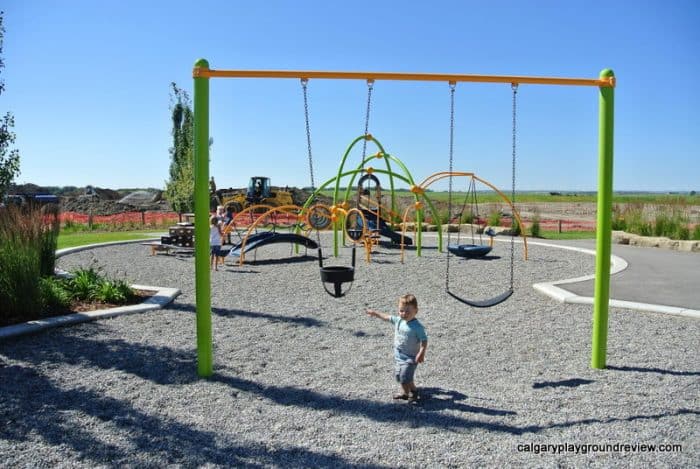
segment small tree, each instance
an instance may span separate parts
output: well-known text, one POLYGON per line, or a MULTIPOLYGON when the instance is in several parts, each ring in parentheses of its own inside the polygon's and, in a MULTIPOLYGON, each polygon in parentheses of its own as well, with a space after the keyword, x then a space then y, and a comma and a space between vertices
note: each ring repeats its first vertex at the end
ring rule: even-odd
POLYGON ((194 167, 193 156, 185 160, 178 166, 178 172, 175 176, 168 184, 166 188, 166 196, 173 210, 179 213, 192 212, 194 209, 194 167))
POLYGON ((173 82, 171 96, 171 108, 173 145, 170 149, 171 161, 169 173, 170 179, 166 183, 165 197, 176 212, 180 213, 194 211, 194 182, 193 139, 193 113, 191 104, 188 94, 173 82))
MULTIPOLYGON (((10 149, 10 147, 15 141, 16 136, 12 130, 14 126, 14 117, 9 111, 5 115, 0 118, 0 199, 5 195, 10 185, 19 173, 20 156, 17 149, 10 149)), ((2 58, 2 53, 4 34, 4 29, 3 22, 4 12, 0 10, 0 73, 4 65, 2 58)), ((0 80, 0 96, 4 90, 4 81, 0 80)))

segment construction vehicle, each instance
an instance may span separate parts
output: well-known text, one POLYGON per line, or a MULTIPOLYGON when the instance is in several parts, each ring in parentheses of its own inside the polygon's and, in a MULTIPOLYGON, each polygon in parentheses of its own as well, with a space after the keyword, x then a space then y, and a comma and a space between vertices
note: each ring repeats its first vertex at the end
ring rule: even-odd
POLYGON ((250 178, 249 184, 245 193, 241 191, 231 192, 224 192, 219 195, 220 205, 223 205, 227 211, 231 211, 237 213, 253 205, 269 205, 275 207, 294 204, 291 192, 277 188, 273 188, 268 177, 255 176, 250 178))

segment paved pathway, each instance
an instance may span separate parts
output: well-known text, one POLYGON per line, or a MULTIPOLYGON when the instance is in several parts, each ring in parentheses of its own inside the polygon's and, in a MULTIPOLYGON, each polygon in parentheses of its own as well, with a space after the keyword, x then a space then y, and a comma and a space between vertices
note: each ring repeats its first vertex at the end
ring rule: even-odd
MULTIPOLYGON (((653 248, 647 248, 613 244, 611 252, 627 261, 629 267, 611 277, 611 285, 610 298, 618 300, 700 310, 700 253, 684 252, 653 248)), ((581 296, 593 297, 594 279, 581 282, 557 285, 561 288, 581 296)), ((595 250, 595 240, 577 240, 555 241, 547 240, 546 243, 584 248, 595 250)))

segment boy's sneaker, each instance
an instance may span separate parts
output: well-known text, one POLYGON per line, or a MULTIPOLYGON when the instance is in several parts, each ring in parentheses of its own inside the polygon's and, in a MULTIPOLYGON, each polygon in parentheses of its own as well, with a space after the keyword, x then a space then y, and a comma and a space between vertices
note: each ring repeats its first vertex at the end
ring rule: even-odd
POLYGON ((396 400, 405 400, 409 399, 409 395, 402 393, 396 393, 391 397, 396 400))
POLYGON ((419 401, 420 399, 420 395, 418 391, 416 390, 417 391, 410 392, 407 398, 408 402, 411 403, 415 403, 419 401))

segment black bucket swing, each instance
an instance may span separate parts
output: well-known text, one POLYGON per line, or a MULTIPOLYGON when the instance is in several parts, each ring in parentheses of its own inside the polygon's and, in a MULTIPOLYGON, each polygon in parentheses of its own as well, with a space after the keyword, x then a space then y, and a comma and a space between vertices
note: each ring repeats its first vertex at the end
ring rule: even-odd
POLYGON ((351 289, 354 281, 354 277, 356 262, 356 245, 366 236, 366 221, 364 216, 360 210, 353 208, 345 213, 344 233, 353 241, 351 259, 351 266, 324 266, 322 251, 319 243, 318 256, 322 283, 326 292, 333 297, 338 298, 345 296, 351 289), (350 283, 350 285, 346 291, 343 291, 343 284, 350 283), (333 290, 329 289, 328 284, 333 284, 333 290))
MULTIPOLYGON (((337 218, 337 208, 334 214, 326 205, 318 204, 310 209, 307 219, 310 226, 316 229, 318 241, 318 258, 322 284, 326 292, 335 298, 343 297, 351 290, 354 279, 356 252, 356 247, 353 243, 351 266, 324 266, 320 235, 320 230, 328 227, 337 218), (344 291, 342 286, 350 282, 350 287, 344 291), (328 288, 327 284, 333 284, 332 290, 328 288)), ((308 95, 307 91, 308 79, 302 77, 301 82, 303 94, 309 168, 312 193, 315 193, 315 188, 310 128, 308 106, 308 95)), ((348 228, 348 217, 346 216, 345 232, 354 242, 356 237, 360 239, 364 236, 365 224, 348 228)), ((364 219, 361 212, 357 211, 363 223, 364 219)), ((346 215, 350 214, 355 209, 351 209, 346 215)))
POLYGON ((351 289, 354 278, 356 252, 354 244, 352 250, 352 263, 350 267, 337 265, 331 266, 323 266, 323 257, 321 248, 318 249, 319 263, 321 279, 324 289, 328 294, 336 298, 344 297, 351 289), (350 283, 350 285, 346 291, 343 291, 343 284, 350 283), (333 284, 333 290, 328 288, 327 284, 333 284))

